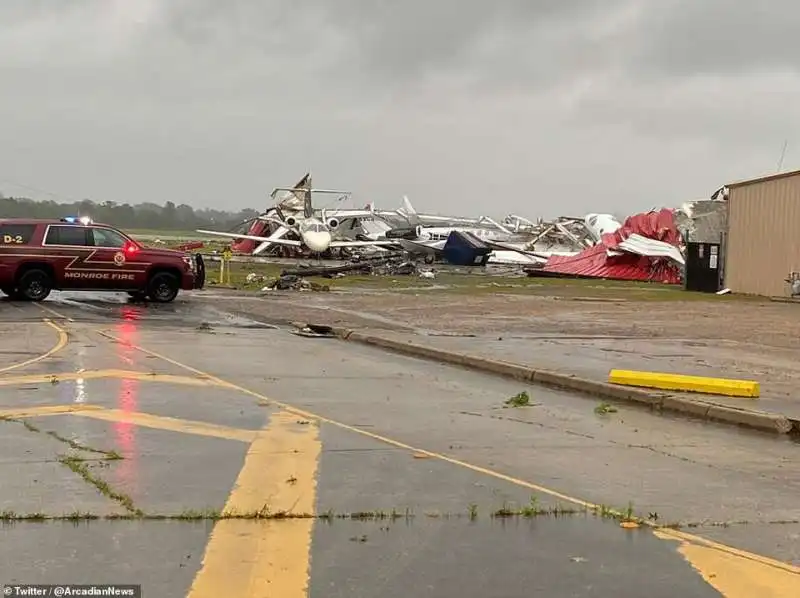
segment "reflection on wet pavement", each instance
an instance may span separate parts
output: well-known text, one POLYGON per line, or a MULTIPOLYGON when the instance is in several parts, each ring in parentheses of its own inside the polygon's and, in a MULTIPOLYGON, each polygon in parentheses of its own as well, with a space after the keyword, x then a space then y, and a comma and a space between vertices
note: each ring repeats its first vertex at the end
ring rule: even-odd
POLYGON ((149 324, 166 323, 172 325, 194 326, 203 325, 221 327, 267 329, 275 326, 217 309, 207 303, 199 304, 181 296, 171 304, 158 304, 134 300, 125 293, 62 292, 53 292, 44 305, 59 310, 73 318, 79 317, 83 321, 121 320, 128 321, 140 321, 149 324))

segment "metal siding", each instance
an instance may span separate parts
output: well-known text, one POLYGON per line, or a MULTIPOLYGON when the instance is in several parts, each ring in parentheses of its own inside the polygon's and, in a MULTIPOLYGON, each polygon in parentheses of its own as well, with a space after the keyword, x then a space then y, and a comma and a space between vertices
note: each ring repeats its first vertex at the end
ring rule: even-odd
POLYGON ((789 286, 784 282, 790 271, 800 271, 800 187, 800 175, 753 183, 729 189, 729 226, 725 262, 725 285, 733 292, 769 296, 787 296, 789 286))

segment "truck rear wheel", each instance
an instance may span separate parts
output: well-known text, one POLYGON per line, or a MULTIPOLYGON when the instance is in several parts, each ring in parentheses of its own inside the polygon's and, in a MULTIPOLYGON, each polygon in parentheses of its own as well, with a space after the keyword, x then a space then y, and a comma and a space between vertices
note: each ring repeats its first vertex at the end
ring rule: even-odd
POLYGON ((147 294, 152 301, 160 303, 168 303, 173 301, 178 295, 180 288, 180 284, 178 278, 174 275, 168 272, 158 272, 151 277, 148 283, 147 294))
POLYGON ((37 302, 42 301, 48 297, 52 289, 52 281, 50 275, 46 271, 38 269, 32 269, 23 273, 19 280, 17 288, 17 294, 23 299, 37 302))

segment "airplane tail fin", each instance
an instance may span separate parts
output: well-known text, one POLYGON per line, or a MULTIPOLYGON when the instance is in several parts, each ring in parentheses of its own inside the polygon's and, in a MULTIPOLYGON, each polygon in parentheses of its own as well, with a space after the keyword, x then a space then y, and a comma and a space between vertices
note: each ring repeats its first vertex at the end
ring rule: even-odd
POLYGON ((418 215, 416 211, 413 207, 410 201, 405 194, 403 197, 403 206, 401 210, 403 214, 408 221, 411 226, 416 226, 419 221, 418 215))

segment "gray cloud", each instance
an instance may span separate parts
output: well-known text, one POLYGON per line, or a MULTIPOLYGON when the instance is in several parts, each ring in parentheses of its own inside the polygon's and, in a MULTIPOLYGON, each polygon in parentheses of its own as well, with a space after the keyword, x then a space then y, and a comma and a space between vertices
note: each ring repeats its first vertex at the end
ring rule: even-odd
POLYGON ((798 50, 797 32, 800 27, 800 7, 793 0, 772 0, 768 2, 732 2, 728 0, 665 0, 651 3, 644 13, 639 33, 638 51, 631 53, 631 64, 637 71, 678 76, 689 74, 740 73, 747 71, 797 69, 800 65, 798 50))
MULTIPOLYGON (((800 160, 800 129, 794 104, 800 85, 789 34, 800 15, 800 9, 782 0, 768 4, 781 18, 772 18, 762 9, 709 0, 691 3, 666 0, 430 1, 382 2, 370 1, 146 0, 0 1, 0 110, 1 114, 0 178, 76 197, 129 201, 170 198, 199 205, 261 206, 270 187, 290 183, 311 167, 320 186, 353 188, 358 201, 394 206, 406 192, 420 209, 502 214, 512 211, 533 216, 592 210, 635 210, 697 198, 723 183, 773 168, 784 139, 789 139, 787 167, 800 160)), ((2 193, 28 193, 3 183, 2 193)))

